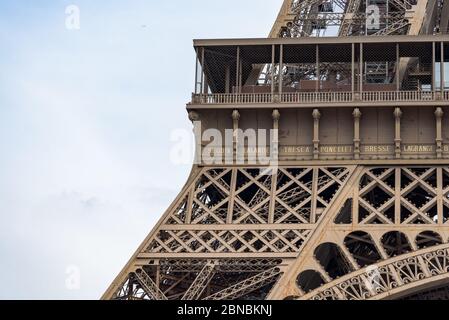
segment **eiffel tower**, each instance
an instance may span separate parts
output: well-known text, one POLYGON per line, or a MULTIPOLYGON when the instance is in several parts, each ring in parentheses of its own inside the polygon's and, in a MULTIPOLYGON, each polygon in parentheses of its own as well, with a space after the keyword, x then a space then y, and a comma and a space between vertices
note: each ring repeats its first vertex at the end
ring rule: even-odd
POLYGON ((103 299, 128 300, 204 300, 263 299, 326 300, 449 299, 449 94, 446 68, 449 61, 449 0, 285 0, 268 38, 264 39, 231 39, 195 40, 196 61, 195 90, 187 107, 188 115, 195 127, 197 157, 189 179, 179 195, 104 294, 103 299), (269 139, 259 139, 256 148, 251 142, 251 132, 270 131, 269 139), (210 137, 217 133, 230 139, 218 146, 210 137))

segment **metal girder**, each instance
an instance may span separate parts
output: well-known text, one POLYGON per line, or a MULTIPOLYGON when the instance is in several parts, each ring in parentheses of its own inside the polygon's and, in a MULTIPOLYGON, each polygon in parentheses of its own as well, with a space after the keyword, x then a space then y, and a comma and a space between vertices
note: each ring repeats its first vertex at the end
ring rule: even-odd
MULTIPOLYGON (((342 12, 320 12, 317 7, 325 3, 329 3, 329 1, 313 0, 308 1, 297 1, 292 3, 291 12, 296 15, 295 18, 287 28, 290 31, 283 36, 294 37, 301 36, 310 36, 314 28, 313 25, 323 25, 324 27, 335 26, 340 26, 338 36, 347 36, 351 35, 351 28, 358 25, 361 25, 360 21, 366 20, 367 16, 366 12, 361 12, 362 5, 362 0, 335 1, 331 1, 332 5, 335 4, 342 9, 342 12)), ((398 10, 384 14, 380 18, 390 22, 394 18, 406 19, 406 12, 411 12, 414 7, 408 0, 389 0, 389 3, 398 10)), ((396 27, 399 25, 395 23, 391 27, 388 25, 385 30, 380 30, 372 35, 390 34, 401 29, 396 27)), ((412 22, 418 24, 423 22, 418 19, 412 22)), ((421 10, 418 3, 417 9, 421 10)))
MULTIPOLYGON (((266 289, 284 273, 283 282, 274 287, 276 294, 267 298, 287 298, 289 293, 305 294, 300 288, 292 289, 300 272, 316 269, 327 285, 336 280, 313 254, 315 248, 330 242, 340 249, 339 265, 360 275, 363 262, 383 264, 401 251, 418 252, 420 247, 447 241, 449 234, 449 169, 447 163, 439 162, 440 167, 428 162, 432 167, 420 171, 413 161, 404 162, 399 158, 386 167, 368 167, 366 163, 338 161, 308 162, 298 166, 298 159, 280 165, 272 178, 259 174, 258 166, 199 167, 176 200, 115 282, 123 287, 114 284, 105 297, 120 298, 180 299, 187 300, 202 298, 205 288, 214 293, 204 299, 240 299, 262 288, 266 289), (338 226, 334 219, 344 211, 351 221, 338 226), (286 268, 280 266, 284 259, 297 259, 286 268)), ((351 35, 352 30, 360 30, 366 17, 361 0, 334 1, 344 12, 319 12, 318 6, 328 1, 289 1, 284 2, 283 10, 273 30, 279 27, 279 21, 290 21, 299 31, 297 35, 310 35, 315 21, 324 21, 326 26, 341 24, 339 36, 351 35)), ((382 20, 388 20, 387 27, 372 35, 403 33, 409 25, 409 34, 420 34, 423 25, 433 26, 431 20, 425 19, 427 2, 431 8, 432 1, 423 0, 412 7, 409 1, 389 0, 398 12, 383 13, 382 20)), ((444 268, 449 262, 448 255, 430 251, 409 261, 411 266, 421 266, 426 277, 432 267, 421 263, 424 258, 433 264, 444 261, 444 268)), ((329 64, 318 61, 321 53, 317 52, 318 77, 327 72, 351 75, 344 64, 329 64)), ((314 70, 306 65, 279 64, 286 69, 278 70, 278 74, 289 68, 296 68, 298 73, 313 74, 314 70)), ((388 276, 397 277, 403 271, 398 264, 388 264, 388 269, 394 269, 388 276)), ((339 291, 341 287, 334 287, 332 298, 352 294, 339 291)), ((420 273, 406 274, 404 279, 419 280, 420 273)), ((399 137, 390 140, 392 147, 401 146, 399 137)), ((320 132, 317 121, 315 125, 318 149, 320 132)), ((383 73, 383 64, 378 64, 375 71, 383 73)), ((442 143, 439 138, 432 138, 437 145, 442 143)), ((360 140, 354 135, 354 143, 360 145, 360 140)), ((349 119, 357 118, 356 109, 349 119)), ((400 121, 395 128, 400 134, 400 121)), ((368 165, 380 164, 376 159, 368 165)), ((401 69, 408 64, 401 60, 401 69)), ((274 69, 282 67, 271 66, 267 73, 274 69)), ((350 271, 342 277, 350 277, 350 271)), ((432 128, 436 125, 431 118, 432 128)))
POLYGON ((410 10, 412 7, 413 6, 409 1, 405 0, 389 0, 390 2, 390 3, 403 10, 410 10))
POLYGON ((135 273, 136 278, 144 291, 148 295, 150 299, 155 300, 167 300, 167 298, 164 294, 154 282, 148 274, 142 269, 138 269, 135 273))
POLYGON ((195 300, 199 298, 205 289, 212 278, 214 274, 214 270, 216 265, 216 261, 209 260, 202 269, 197 276, 187 291, 186 291, 181 300, 195 300))
POLYGON ((248 279, 242 281, 225 289, 207 297, 203 300, 232 300, 236 299, 275 281, 276 279, 281 273, 280 269, 277 267, 268 270, 260 273, 248 279))
POLYGON ((401 19, 397 21, 394 22, 394 23, 387 25, 389 26, 385 28, 381 30, 380 30, 373 35, 380 36, 385 35, 389 35, 403 29, 408 26, 410 25, 409 21, 405 19, 401 19))

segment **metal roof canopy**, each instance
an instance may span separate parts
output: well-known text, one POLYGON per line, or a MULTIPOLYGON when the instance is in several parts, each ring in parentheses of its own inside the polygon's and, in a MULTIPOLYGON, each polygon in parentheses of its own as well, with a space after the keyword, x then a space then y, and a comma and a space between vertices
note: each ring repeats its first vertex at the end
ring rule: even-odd
POLYGON ((414 36, 406 35, 368 36, 334 37, 315 37, 293 38, 251 38, 207 39, 194 39, 193 43, 195 47, 210 46, 234 46, 257 45, 263 45, 298 44, 340 44, 363 43, 405 43, 428 42, 449 42, 449 34, 440 34, 436 35, 422 35, 414 36))

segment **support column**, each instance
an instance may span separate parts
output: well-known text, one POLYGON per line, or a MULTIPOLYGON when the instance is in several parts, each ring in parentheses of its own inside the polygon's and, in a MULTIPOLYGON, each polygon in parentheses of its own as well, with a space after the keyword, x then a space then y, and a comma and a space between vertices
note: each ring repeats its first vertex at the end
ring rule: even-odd
POLYGON ((321 116, 321 114, 319 110, 315 108, 312 114, 314 121, 314 127, 313 142, 314 148, 313 152, 314 158, 315 160, 319 159, 319 153, 320 155, 319 148, 319 142, 320 144, 319 135, 319 124, 321 116))
POLYGON ((360 121, 362 114, 360 110, 361 109, 356 108, 353 113, 354 121, 354 159, 358 160, 359 158, 360 160, 360 145, 361 141, 360 136, 360 121))
POLYGON ((156 266, 156 273, 155 282, 158 287, 160 286, 161 277, 160 270, 160 260, 156 260, 154 265, 156 266))
POLYGON ((200 115, 195 111, 189 111, 188 116, 193 125, 193 131, 195 139, 195 146, 194 163, 196 164, 200 164, 203 162, 202 155, 202 130, 201 126, 200 115))
POLYGON ((395 168, 395 190, 394 188, 395 194, 395 215, 394 222, 397 226, 401 224, 401 168, 395 168))
POLYGON ((237 163, 237 157, 238 137, 239 122, 240 118, 240 114, 238 110, 234 110, 232 114, 233 124, 233 155, 234 163, 237 163))
POLYGON ((356 44, 352 43, 352 47, 351 62, 351 85, 352 99, 354 99, 355 85, 355 45, 356 44))
POLYGON ((360 47, 359 68, 359 85, 360 99, 362 99, 363 85, 363 73, 364 69, 363 56, 363 43, 360 43, 360 47))
POLYGON ((396 90, 399 91, 400 91, 401 86, 400 81, 400 50, 399 43, 397 43, 396 46, 396 90))
POLYGON ((442 128, 442 120, 444 113, 442 109, 443 108, 438 107, 435 112, 436 122, 436 149, 437 159, 441 159, 443 155, 443 147, 442 128))
POLYGON ((202 55, 202 93, 207 96, 209 92, 208 91, 208 81, 206 72, 205 67, 205 50, 203 46, 202 55))
POLYGON ((195 81, 194 94, 198 94, 198 75, 199 63, 199 59, 198 48, 195 48, 195 81))
POLYGON ((396 108, 394 112, 395 122, 395 155, 397 159, 400 159, 401 157, 401 122, 402 112, 400 108, 396 108))
POLYGON ((280 48, 280 56, 279 69, 278 73, 279 81, 279 95, 281 101, 282 92, 283 88, 283 80, 282 76, 283 72, 283 46, 281 43, 280 48))
MULTIPOLYGON (((279 122, 281 115, 278 109, 274 109, 272 114, 273 122, 273 127, 274 133, 272 138, 273 140, 272 145, 272 149, 270 149, 270 154, 271 161, 275 161, 275 163, 278 163, 279 157, 279 133, 278 135, 279 127, 279 122)), ((268 220, 269 225, 274 223, 274 217, 276 193, 277 182, 278 172, 278 168, 271 163, 271 187, 270 202, 268 220)))
POLYGON ((205 52, 204 47, 202 47, 201 54, 201 84, 200 90, 201 98, 201 102, 203 102, 203 97, 202 97, 204 93, 204 89, 205 71, 204 65, 205 61, 205 52))
POLYGON ((434 42, 432 42, 432 91, 435 92, 436 92, 436 81, 435 77, 436 73, 435 73, 436 55, 436 43, 434 42))
POLYGON ((437 206, 438 222, 436 222, 440 225, 444 225, 444 214, 443 216, 444 207, 443 196, 444 198, 443 187, 444 189, 443 182, 443 176, 444 172, 442 167, 437 167, 437 206))
POLYGON ((272 144, 270 152, 270 155, 271 161, 278 161, 279 157, 279 127, 280 113, 278 109, 275 109, 272 114, 273 122, 273 131, 272 144))
POLYGON ((440 74, 440 84, 441 96, 443 99, 443 96, 445 88, 445 66, 444 47, 444 42, 441 42, 441 55, 440 74))
POLYGON ((237 179, 238 171, 238 169, 234 168, 230 171, 232 172, 231 178, 230 191, 230 195, 228 207, 226 222, 226 224, 232 224, 233 221, 234 209, 235 196, 237 179))
POLYGON ((275 49, 275 45, 272 45, 272 57, 271 64, 272 62, 271 69, 271 91, 272 97, 273 97, 275 90, 274 72, 275 70, 275 53, 276 53, 275 49))
POLYGON ((315 85, 316 92, 319 92, 320 86, 320 68, 319 51, 319 45, 316 45, 316 74, 317 78, 316 87, 315 85))
POLYGON ((240 93, 240 48, 238 45, 237 49, 236 66, 236 86, 235 93, 240 93))

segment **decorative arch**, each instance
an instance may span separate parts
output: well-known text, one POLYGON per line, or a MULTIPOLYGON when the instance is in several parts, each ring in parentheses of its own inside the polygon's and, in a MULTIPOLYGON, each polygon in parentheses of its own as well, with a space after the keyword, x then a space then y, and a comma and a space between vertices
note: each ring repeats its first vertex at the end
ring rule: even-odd
POLYGON ((315 249, 314 253, 317 260, 332 279, 335 279, 343 276, 353 271, 347 258, 344 254, 339 246, 333 243, 328 242, 320 245, 315 249))
POLYGON ((404 233, 397 231, 392 231, 384 234, 381 239, 381 242, 387 255, 390 257, 398 256, 412 251, 412 248, 409 241, 407 237, 404 233))
POLYGON ((296 281, 297 286, 304 292, 307 293, 316 289, 320 287, 325 284, 325 282, 320 273, 314 270, 306 270, 299 274, 296 281))
POLYGON ((449 244, 446 243, 441 245, 416 251, 388 259, 377 264, 375 269, 371 268, 366 268, 358 270, 341 278, 332 281, 300 298, 302 300, 393 300, 411 296, 424 290, 429 290, 440 288, 449 283, 449 244))
POLYGON ((381 254, 379 253, 374 241, 371 236, 367 233, 362 231, 351 232, 344 240, 344 243, 348 250, 361 268, 378 262, 381 258, 381 254))
POLYGON ((439 233, 431 231, 424 231, 417 235, 415 242, 418 248, 421 249, 438 245, 442 244, 443 242, 441 235, 439 233))

